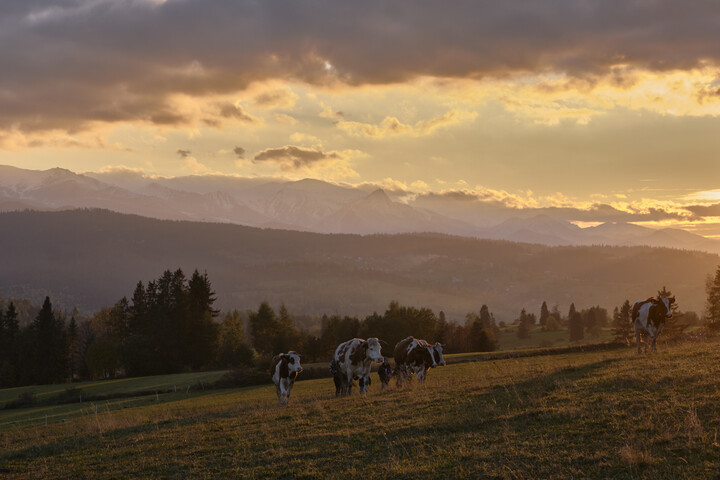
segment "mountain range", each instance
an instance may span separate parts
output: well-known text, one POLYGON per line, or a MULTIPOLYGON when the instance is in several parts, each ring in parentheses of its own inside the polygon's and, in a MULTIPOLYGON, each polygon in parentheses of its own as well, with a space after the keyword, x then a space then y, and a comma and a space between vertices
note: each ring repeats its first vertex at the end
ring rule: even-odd
POLYGON ((627 223, 605 223, 594 227, 582 228, 561 218, 517 210, 504 216, 488 215, 464 202, 432 197, 404 198, 385 190, 342 186, 311 179, 289 182, 267 179, 251 179, 226 176, 194 176, 171 178, 151 178, 129 172, 79 174, 60 168, 38 171, 0 165, 0 211, 31 210, 55 211, 76 208, 98 208, 159 219, 227 223, 249 226, 321 233, 386 234, 431 232, 462 236, 556 246, 604 245, 623 246, 645 245, 720 253, 720 241, 706 238, 680 229, 654 229, 627 223))

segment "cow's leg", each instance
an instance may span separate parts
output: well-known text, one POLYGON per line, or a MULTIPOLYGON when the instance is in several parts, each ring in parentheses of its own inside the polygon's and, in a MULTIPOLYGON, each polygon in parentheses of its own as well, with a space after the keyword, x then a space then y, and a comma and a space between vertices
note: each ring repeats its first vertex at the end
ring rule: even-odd
POLYGON ((641 341, 641 336, 640 331, 636 329, 635 336, 636 334, 636 339, 638 350, 637 354, 642 354, 641 341))
POLYGON ((653 352, 657 352, 656 343, 656 337, 652 337, 652 350, 653 352))
POLYGON ((276 391, 278 398, 278 404, 281 405, 282 405, 282 394, 281 389, 279 384, 277 384, 276 387, 276 391))

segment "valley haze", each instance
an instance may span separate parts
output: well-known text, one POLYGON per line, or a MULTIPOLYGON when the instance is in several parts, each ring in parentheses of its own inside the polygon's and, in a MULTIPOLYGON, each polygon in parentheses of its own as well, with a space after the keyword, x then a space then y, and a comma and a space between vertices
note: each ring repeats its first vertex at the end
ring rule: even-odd
POLYGON ((571 301, 579 308, 600 305, 610 310, 626 301, 652 296, 665 285, 677 296, 681 309, 702 312, 705 298, 704 280, 718 265, 717 253, 637 246, 551 246, 426 233, 358 235, 354 234, 323 234, 215 223, 161 220, 91 208, 56 211, 20 211, 0 213, 0 249, 3 267, 0 271, 0 296, 40 299, 49 294, 56 307, 92 312, 130 296, 137 282, 155 279, 166 269, 182 268, 189 275, 195 268, 207 273, 218 296, 218 309, 254 309, 264 300, 276 306, 283 302, 291 313, 317 316, 334 314, 363 316, 384 311, 391 301, 445 312, 449 320, 463 322, 465 315, 487 304, 498 321, 513 321, 523 309, 536 312, 544 301, 565 313, 571 301))

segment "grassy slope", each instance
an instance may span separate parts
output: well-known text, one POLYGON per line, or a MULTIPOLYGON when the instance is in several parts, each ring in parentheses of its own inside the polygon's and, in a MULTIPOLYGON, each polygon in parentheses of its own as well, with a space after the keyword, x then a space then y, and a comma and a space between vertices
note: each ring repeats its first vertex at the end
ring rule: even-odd
MULTIPOLYGON (((492 478, 716 478, 720 473, 720 445, 716 436, 720 423, 720 353, 717 343, 670 346, 654 356, 636 356, 631 349, 455 364, 432 371, 428 385, 381 392, 374 383, 368 396, 336 399, 329 378, 297 383, 289 407, 277 407, 273 386, 183 394, 128 400, 125 405, 100 404, 97 414, 89 404, 64 424, 55 416, 45 425, 9 428, 0 433, 0 470, 17 478, 128 478, 362 478, 476 478, 483 475, 492 478)), ((38 416, 48 409, 35 409, 38 416)))

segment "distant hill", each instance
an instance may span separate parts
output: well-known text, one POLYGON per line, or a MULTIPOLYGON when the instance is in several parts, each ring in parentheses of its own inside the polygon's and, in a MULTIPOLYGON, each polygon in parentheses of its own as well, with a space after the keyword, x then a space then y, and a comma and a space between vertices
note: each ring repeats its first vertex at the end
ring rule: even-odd
POLYGON ((27 298, 38 305, 47 294, 56 306, 92 312, 131 294, 137 282, 157 279, 164 270, 182 268, 188 276, 195 269, 207 272, 217 294, 219 308, 255 309, 263 299, 278 307, 283 301, 292 313, 313 315, 332 314, 364 315, 385 310, 390 300, 445 311, 450 319, 462 320, 467 313, 487 304, 498 320, 512 321, 523 307, 536 313, 544 300, 566 312, 571 301, 579 308, 598 304, 611 310, 627 299, 647 298, 665 285, 676 294, 681 309, 702 312, 705 298, 704 281, 720 262, 716 254, 647 247, 555 247, 429 234, 370 235, 322 234, 196 222, 166 221, 99 210, 75 210, 54 212, 0 212, 0 297, 27 298))

